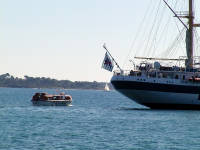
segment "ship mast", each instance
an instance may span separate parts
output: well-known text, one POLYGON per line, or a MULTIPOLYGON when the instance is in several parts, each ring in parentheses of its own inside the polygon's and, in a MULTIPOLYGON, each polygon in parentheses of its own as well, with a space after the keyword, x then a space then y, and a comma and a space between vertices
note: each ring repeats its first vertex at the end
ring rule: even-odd
POLYGON ((186 61, 186 66, 188 69, 192 69, 193 67, 193 53, 194 45, 193 47, 194 41, 193 33, 194 23, 194 16, 193 7, 194 9, 193 4, 194 4, 193 0, 189 0, 189 12, 188 19, 189 27, 186 32, 186 43, 187 55, 188 59, 186 61))
POLYGON ((189 10, 188 14, 184 15, 185 14, 180 14, 178 15, 168 4, 165 0, 163 0, 168 7, 170 9, 183 25, 186 29, 186 45, 187 59, 185 60, 185 64, 186 68, 190 70, 191 69, 193 69, 193 64, 194 66, 193 61, 194 61, 193 59, 194 43, 194 27, 200 27, 200 24, 195 24, 194 21, 194 0, 188 0, 189 2, 189 10), (188 20, 188 25, 187 25, 180 19, 182 18, 187 18, 188 20))

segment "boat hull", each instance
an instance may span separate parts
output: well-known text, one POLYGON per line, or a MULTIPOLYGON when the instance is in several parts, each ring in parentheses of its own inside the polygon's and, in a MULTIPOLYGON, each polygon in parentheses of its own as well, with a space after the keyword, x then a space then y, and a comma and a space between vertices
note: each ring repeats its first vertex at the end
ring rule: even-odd
POLYGON ((54 100, 49 100, 43 101, 37 100, 39 101, 32 101, 33 105, 36 106, 69 106, 71 103, 71 101, 61 100, 56 100, 52 101, 54 100))
POLYGON ((165 85, 158 84, 146 83, 126 81, 114 81, 112 80, 111 82, 117 91, 118 91, 129 98, 142 105, 149 107, 153 109, 199 109, 200 111, 200 97, 198 93, 198 87, 192 88, 195 90, 191 91, 192 87, 181 87, 174 89, 170 88, 169 85, 163 86, 165 85))
POLYGON ((199 95, 197 94, 187 94, 181 93, 163 92, 154 91, 136 90, 118 90, 119 92, 138 103, 145 106, 149 107, 153 109, 200 109, 200 104, 199 95))

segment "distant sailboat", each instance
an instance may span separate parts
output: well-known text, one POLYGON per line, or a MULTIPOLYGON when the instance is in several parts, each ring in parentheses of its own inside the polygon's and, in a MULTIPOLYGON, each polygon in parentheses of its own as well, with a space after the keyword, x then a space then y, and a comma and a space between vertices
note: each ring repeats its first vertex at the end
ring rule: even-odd
POLYGON ((108 84, 106 83, 104 90, 106 91, 110 91, 108 84))

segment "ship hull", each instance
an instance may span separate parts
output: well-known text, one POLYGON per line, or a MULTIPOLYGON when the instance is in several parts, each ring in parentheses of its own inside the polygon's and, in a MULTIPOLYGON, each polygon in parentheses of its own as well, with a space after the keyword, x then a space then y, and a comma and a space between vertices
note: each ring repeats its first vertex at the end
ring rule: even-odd
POLYGON ((169 84, 168 85, 158 84, 146 83, 126 81, 111 81, 111 82, 117 91, 118 91, 127 97, 142 105, 149 107, 153 109, 199 109, 200 111, 200 98, 199 94, 200 90, 197 89, 200 87, 196 87, 188 86, 190 87, 184 86, 180 87, 172 85, 171 84, 171 88, 169 84))
POLYGON ((181 93, 163 92, 154 91, 136 90, 118 90, 119 92, 133 100, 138 103, 145 106, 149 107, 153 109, 200 109, 200 100, 198 100, 199 95, 197 94, 187 94, 181 93))

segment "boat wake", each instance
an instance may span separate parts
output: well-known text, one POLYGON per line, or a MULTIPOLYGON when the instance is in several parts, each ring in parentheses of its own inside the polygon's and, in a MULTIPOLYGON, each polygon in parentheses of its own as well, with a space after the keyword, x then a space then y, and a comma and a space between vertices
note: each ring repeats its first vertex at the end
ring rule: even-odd
POLYGON ((123 107, 119 107, 121 108, 117 108, 117 110, 128 110, 126 111, 134 110, 138 110, 141 111, 139 110, 144 111, 148 110, 148 111, 152 109, 148 108, 133 108, 123 107))

